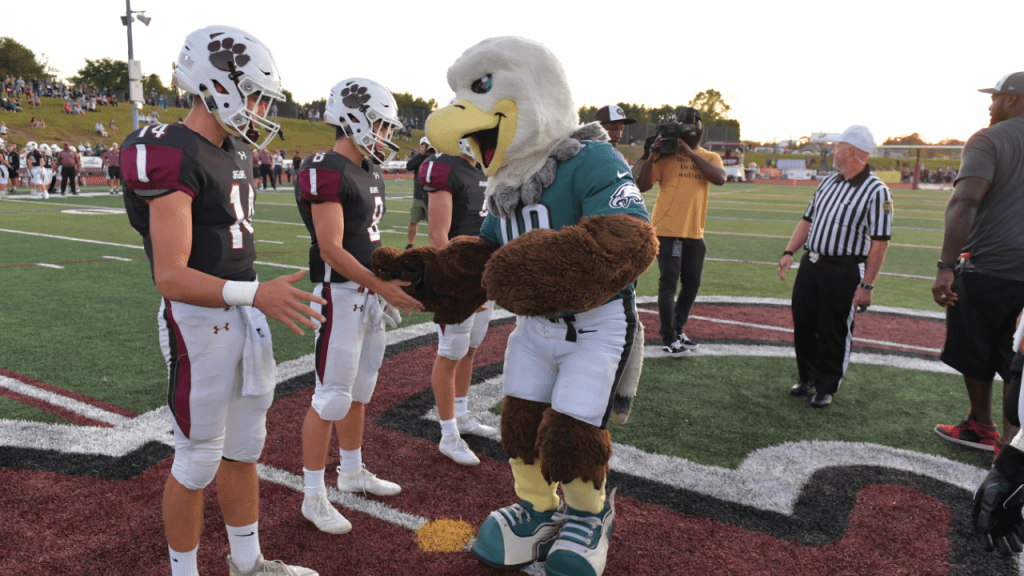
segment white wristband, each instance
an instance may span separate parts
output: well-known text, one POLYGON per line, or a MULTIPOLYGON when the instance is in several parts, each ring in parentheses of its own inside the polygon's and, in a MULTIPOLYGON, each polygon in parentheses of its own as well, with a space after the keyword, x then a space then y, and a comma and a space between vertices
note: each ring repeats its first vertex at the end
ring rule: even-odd
POLYGON ((229 306, 252 306, 254 302, 255 296, 259 285, 258 281, 247 282, 235 281, 227 281, 224 286, 222 292, 222 297, 225 303, 229 306))

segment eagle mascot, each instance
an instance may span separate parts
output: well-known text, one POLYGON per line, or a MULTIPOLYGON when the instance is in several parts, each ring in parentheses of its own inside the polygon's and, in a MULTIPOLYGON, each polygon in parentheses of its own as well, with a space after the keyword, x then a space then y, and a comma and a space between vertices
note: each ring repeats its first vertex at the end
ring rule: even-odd
POLYGON ((606 425, 617 399, 629 398, 639 374, 637 359, 642 357, 643 340, 636 312, 634 282, 656 257, 658 241, 638 189, 627 166, 615 154, 599 122, 580 125, 562 65, 543 44, 517 37, 490 38, 466 50, 448 70, 447 79, 456 96, 450 105, 431 114, 424 125, 428 139, 441 152, 459 155, 459 140, 466 138, 489 179, 485 205, 487 214, 479 237, 459 237, 441 250, 423 246, 401 252, 385 246, 373 254, 373 271, 383 278, 401 278, 412 282, 406 289, 434 313, 436 323, 459 323, 490 299, 516 315, 516 328, 508 339, 504 368, 501 434, 520 501, 494 511, 483 522, 472 550, 479 562, 501 569, 515 569, 543 560, 548 575, 600 575, 604 571, 615 514, 614 491, 606 497, 605 481, 612 449, 606 425))

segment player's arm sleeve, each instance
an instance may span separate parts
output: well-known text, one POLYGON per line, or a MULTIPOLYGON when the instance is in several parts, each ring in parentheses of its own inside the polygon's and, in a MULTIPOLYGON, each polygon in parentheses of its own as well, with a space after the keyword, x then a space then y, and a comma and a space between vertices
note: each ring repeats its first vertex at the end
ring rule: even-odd
POLYGON ((300 172, 297 179, 300 192, 300 200, 307 205, 322 202, 336 202, 344 204, 346 194, 342 185, 344 181, 342 173, 332 169, 313 167, 300 172))
POLYGON ((130 192, 141 198, 148 199, 156 198, 175 191, 182 191, 194 199, 202 188, 200 173, 196 168, 195 160, 189 156, 180 148, 150 144, 135 143, 121 150, 120 154, 122 178, 130 192))
POLYGON ((441 190, 451 193, 452 189, 451 180, 453 176, 450 167, 443 163, 430 159, 422 163, 419 170, 419 177, 421 185, 425 191, 430 192, 441 190))

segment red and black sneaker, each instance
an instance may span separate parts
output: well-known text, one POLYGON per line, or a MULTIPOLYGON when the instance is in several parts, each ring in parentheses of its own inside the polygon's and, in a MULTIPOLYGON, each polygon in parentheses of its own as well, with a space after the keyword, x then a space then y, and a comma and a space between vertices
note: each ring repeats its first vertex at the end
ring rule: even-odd
POLYGON ((983 424, 973 419, 973 414, 969 411, 967 417, 957 425, 948 425, 938 424, 934 429, 939 436, 948 441, 973 448, 993 452, 998 454, 1003 445, 997 427, 993 424, 983 424))

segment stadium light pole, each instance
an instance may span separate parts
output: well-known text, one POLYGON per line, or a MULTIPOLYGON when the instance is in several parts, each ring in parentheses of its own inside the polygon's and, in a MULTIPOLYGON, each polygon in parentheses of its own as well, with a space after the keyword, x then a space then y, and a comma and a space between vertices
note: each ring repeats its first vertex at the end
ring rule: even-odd
MULTIPOLYGON (((133 12, 130 5, 130 0, 126 0, 126 15, 121 17, 121 23, 127 27, 128 55, 129 95, 129 103, 132 109, 132 127, 133 131, 138 130, 138 111, 134 101, 132 99, 132 81, 139 81, 141 86, 141 71, 139 71, 139 78, 133 79, 133 66, 134 60, 132 34, 132 29, 131 22, 136 19, 132 16, 133 12)), ((137 18, 147 26, 149 25, 151 18, 144 15, 145 11, 135 11, 141 15, 137 18)))

